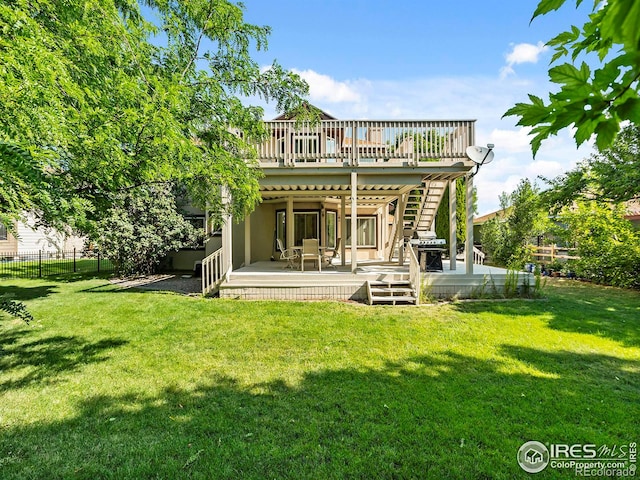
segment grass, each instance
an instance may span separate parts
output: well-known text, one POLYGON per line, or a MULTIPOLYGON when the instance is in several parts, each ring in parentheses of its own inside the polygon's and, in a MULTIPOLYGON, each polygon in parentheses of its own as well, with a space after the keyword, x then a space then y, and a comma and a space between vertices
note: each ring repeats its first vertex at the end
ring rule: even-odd
MULTIPOLYGON (((557 280, 547 287, 547 300, 484 301, 424 307, 380 307, 328 302, 254 302, 210 300, 167 293, 118 290, 103 279, 77 276, 54 279, 0 281, 0 294, 10 292, 27 303, 37 320, 32 327, 3 316, 0 320, 0 475, 3 479, 24 478, 132 479, 149 478, 294 478, 421 478, 499 479, 530 478, 516 463, 516 452, 523 442, 623 444, 638 440, 637 422, 640 415, 640 293, 557 280)), ((574 478, 573 471, 547 468, 535 478, 574 478)))

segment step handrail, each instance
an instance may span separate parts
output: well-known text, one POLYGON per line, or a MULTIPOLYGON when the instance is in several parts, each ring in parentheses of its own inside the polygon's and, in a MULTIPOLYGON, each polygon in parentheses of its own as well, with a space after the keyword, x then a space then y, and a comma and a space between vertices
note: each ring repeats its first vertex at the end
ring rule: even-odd
POLYGON ((212 293, 217 293, 226 276, 226 272, 223 271, 223 259, 222 248, 220 248, 202 260, 202 295, 205 296, 212 293))
POLYGON ((409 246, 405 249, 406 254, 409 258, 409 279, 412 286, 415 292, 415 304, 418 305, 420 304, 420 299, 422 283, 422 277, 420 269, 420 265, 414 249, 413 247, 409 246))

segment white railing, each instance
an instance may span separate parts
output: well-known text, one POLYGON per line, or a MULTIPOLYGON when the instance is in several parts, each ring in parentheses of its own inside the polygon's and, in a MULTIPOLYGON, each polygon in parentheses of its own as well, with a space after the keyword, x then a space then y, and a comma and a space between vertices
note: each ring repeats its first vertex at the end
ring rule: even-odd
POLYGON ((467 158, 465 151, 468 146, 473 144, 475 120, 429 121, 373 121, 351 120, 322 120, 313 124, 288 120, 266 121, 267 139, 257 147, 258 160, 262 163, 276 163, 288 166, 310 164, 356 165, 363 163, 387 163, 414 164, 420 161, 452 161, 467 158))
POLYGON ((215 293, 218 291, 220 284, 224 281, 225 273, 223 269, 223 265, 222 247, 202 260, 202 294, 206 296, 211 293, 215 293))
MULTIPOLYGON (((473 249, 473 262, 474 264, 483 265, 485 260, 486 254, 474 246, 473 249)), ((466 261, 466 253, 464 249, 463 251, 456 256, 456 259, 463 261, 466 261)))
POLYGON ((412 286, 415 292, 415 304, 418 305, 420 304, 420 299, 422 284, 422 277, 420 269, 420 265, 414 249, 414 248, 408 245, 405 250, 409 259, 409 279, 412 286))

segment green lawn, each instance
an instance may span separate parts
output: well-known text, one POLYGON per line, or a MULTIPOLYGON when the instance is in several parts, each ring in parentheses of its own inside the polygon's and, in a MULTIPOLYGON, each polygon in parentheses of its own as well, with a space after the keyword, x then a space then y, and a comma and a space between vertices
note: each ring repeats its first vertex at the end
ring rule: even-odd
POLYGON ((524 473, 515 460, 522 442, 620 444, 640 441, 640 293, 564 281, 549 286, 546 300, 487 301, 416 307, 375 307, 342 303, 249 302, 205 299, 166 293, 116 290, 103 279, 0 280, 0 294, 10 292, 27 303, 37 321, 29 327, 5 316, 0 319, 0 478, 95 479, 191 478, 270 479, 414 478, 453 479, 575 478, 572 471, 547 469, 536 475, 524 473))

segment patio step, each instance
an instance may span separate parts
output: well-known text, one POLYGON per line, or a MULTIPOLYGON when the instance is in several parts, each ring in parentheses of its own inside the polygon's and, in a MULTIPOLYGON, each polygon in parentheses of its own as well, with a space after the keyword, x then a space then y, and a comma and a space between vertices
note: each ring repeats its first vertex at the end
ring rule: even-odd
POLYGON ((390 303, 394 305, 399 304, 416 304, 416 292, 412 287, 410 282, 406 280, 386 281, 375 280, 377 281, 367 281, 367 290, 368 302, 370 305, 377 304, 386 304, 390 303))

